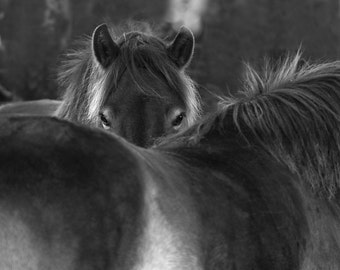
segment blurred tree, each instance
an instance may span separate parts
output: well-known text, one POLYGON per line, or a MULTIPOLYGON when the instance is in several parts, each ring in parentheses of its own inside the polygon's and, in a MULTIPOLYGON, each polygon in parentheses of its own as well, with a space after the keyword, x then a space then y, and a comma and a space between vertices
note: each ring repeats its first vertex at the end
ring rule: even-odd
POLYGON ((56 68, 58 56, 70 45, 70 41, 84 34, 91 34, 95 26, 104 21, 117 23, 125 19, 132 18, 138 19, 153 18, 155 25, 163 16, 166 6, 165 2, 155 0, 146 2, 136 0, 132 1, 120 0, 85 0, 81 1, 61 0, 0 0, 0 84, 9 89, 18 96, 23 99, 54 98, 58 96, 57 87, 55 81, 56 68))
POLYGON ((339 21, 339 0, 288 0, 284 1, 276 0, 260 0, 256 1, 244 0, 232 0, 228 1, 218 0, 210 0, 204 19, 203 37, 200 45, 201 49, 198 59, 194 57, 194 62, 199 69, 204 68, 196 79, 203 84, 213 84, 223 89, 229 89, 232 93, 239 87, 240 75, 242 71, 242 61, 259 62, 264 56, 279 57, 289 51, 295 52, 301 45, 305 58, 322 59, 337 59, 339 55, 339 21))
POLYGON ((54 81, 52 80, 55 60, 61 50, 67 45, 70 34, 69 25, 70 17, 70 13, 68 0, 32 0, 28 1, 14 0, 8 0, 6 5, 2 12, 4 16, 1 23, 0 30, 4 46, 4 50, 1 56, 2 81, 5 86, 10 89, 17 95, 24 99, 51 97, 56 97, 56 87, 54 81))
POLYGON ((58 56, 70 46, 70 41, 84 34, 91 34, 95 26, 105 21, 115 23, 128 19, 147 19, 157 27, 166 22, 176 30, 183 23, 195 30, 197 46, 190 71, 196 81, 215 92, 234 92, 239 86, 243 60, 257 63, 266 55, 276 58, 280 57, 288 51, 296 51, 301 45, 305 58, 322 59, 337 59, 340 52, 339 39, 340 13, 339 0, 285 0, 259 0, 255 1, 245 0, 170 0, 166 1, 152 0, 144 1, 132 0, 0 0, 0 83, 4 89, 9 89, 16 96, 26 99, 42 98, 46 97, 53 98, 59 94, 54 80, 58 56))

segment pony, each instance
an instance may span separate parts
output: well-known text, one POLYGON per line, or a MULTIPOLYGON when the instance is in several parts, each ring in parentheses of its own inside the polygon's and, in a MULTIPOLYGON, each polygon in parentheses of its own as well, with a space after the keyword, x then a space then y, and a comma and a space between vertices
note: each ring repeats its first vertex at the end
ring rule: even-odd
POLYGON ((340 234, 339 182, 340 128, 340 62, 298 65, 300 55, 286 59, 277 68, 265 63, 262 73, 248 67, 245 73, 244 85, 237 95, 221 101, 218 110, 186 130, 164 139, 148 149, 133 145, 120 136, 67 121, 45 117, 9 117, 0 120, 0 263, 1 269, 155 269, 174 270, 199 269, 214 270, 225 269, 248 270, 291 270, 340 269, 340 234))
POLYGON ((72 121, 95 127, 100 127, 124 137, 131 142, 137 145, 147 147, 153 144, 154 140, 159 137, 177 132, 193 124, 199 116, 201 109, 199 96, 194 83, 186 73, 186 69, 192 58, 194 47, 194 37, 189 29, 182 27, 172 41, 167 42, 152 32, 151 27, 146 24, 130 24, 113 29, 104 24, 98 26, 94 31, 92 37, 78 42, 77 49, 69 52, 61 62, 58 78, 60 88, 64 90, 61 102, 47 100, 43 101, 13 104, 0 108, 0 114, 18 114, 26 111, 30 114, 52 115, 72 121))

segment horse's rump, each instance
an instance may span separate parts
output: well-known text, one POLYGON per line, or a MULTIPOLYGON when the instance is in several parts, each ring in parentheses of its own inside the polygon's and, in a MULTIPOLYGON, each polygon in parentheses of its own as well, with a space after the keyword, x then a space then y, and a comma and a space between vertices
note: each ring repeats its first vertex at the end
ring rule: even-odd
POLYGON ((78 126, 55 119, 14 117, 0 120, 0 209, 3 220, 0 224, 3 238, 7 248, 2 249, 2 262, 14 267, 20 265, 30 265, 37 269, 56 269, 54 265, 63 265, 64 269, 76 269, 86 267, 90 269, 119 267, 147 269, 225 269, 237 264, 237 269, 295 269, 299 263, 299 258, 305 249, 298 248, 309 235, 303 193, 307 197, 313 196, 293 175, 264 152, 259 152, 245 146, 243 141, 232 139, 235 133, 227 132, 222 148, 218 139, 211 136, 210 147, 206 148, 203 141, 201 147, 174 146, 170 145, 150 150, 145 150, 133 146, 124 140, 101 131, 78 126))
POLYGON ((140 173, 138 163, 132 155, 117 140, 117 145, 111 141, 110 136, 101 132, 94 132, 73 126, 65 122, 61 124, 58 120, 42 119, 38 121, 21 117, 0 120, 0 185, 1 189, 0 200, 1 241, 0 260, 1 269, 52 269, 107 269, 108 265, 119 267, 121 253, 134 255, 133 244, 138 235, 136 220, 140 214, 141 188, 139 178, 140 173), (117 246, 120 242, 119 251, 117 246))

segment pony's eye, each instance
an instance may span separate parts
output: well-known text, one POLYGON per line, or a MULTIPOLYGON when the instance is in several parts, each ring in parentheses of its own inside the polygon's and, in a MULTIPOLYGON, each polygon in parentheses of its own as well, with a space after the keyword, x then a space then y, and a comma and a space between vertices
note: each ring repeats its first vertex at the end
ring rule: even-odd
POLYGON ((107 118, 103 113, 100 113, 99 116, 102 123, 103 128, 105 129, 109 129, 111 125, 109 120, 107 118))
POLYGON ((176 116, 176 117, 172 122, 173 129, 174 128, 176 129, 180 127, 185 116, 185 114, 186 113, 182 112, 181 113, 176 116))

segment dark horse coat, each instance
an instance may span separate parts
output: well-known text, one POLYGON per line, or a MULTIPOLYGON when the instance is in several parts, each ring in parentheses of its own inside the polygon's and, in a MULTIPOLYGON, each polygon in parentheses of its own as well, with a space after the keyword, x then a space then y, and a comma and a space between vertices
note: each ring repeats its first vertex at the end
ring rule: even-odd
POLYGON ((60 120, 48 118, 24 118, 14 117, 0 120, 0 269, 73 269, 149 269, 237 269, 241 270, 312 269, 340 269, 339 249, 340 239, 339 200, 339 163, 340 63, 298 66, 299 55, 273 70, 267 67, 262 76, 250 69, 246 75, 244 92, 241 97, 226 100, 218 112, 186 131, 162 142, 152 149, 142 149, 129 143, 120 137, 60 120))

